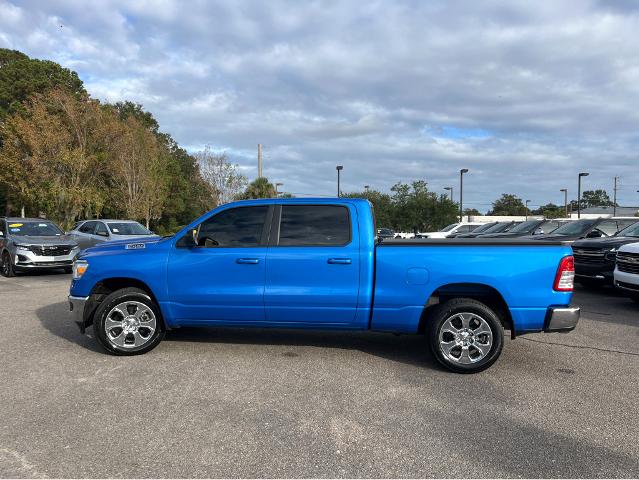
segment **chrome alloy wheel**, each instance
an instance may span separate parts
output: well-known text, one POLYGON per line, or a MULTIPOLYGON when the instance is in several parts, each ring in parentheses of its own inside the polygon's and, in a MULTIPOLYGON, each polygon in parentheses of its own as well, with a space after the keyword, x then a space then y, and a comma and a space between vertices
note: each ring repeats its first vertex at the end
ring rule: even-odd
POLYGON ((151 309, 146 305, 140 302, 134 301, 126 301, 117 305, 110 310, 105 320, 104 325, 106 337, 111 344, 117 347, 124 348, 132 348, 141 347, 151 340, 157 327, 157 323, 155 315, 151 309))
POLYGON ((481 317, 475 313, 466 312, 462 313, 456 313, 445 320, 442 325, 439 332, 439 344, 442 354, 449 360, 453 362, 466 365, 476 363, 486 357, 490 351, 493 343, 493 333, 488 323, 481 317))

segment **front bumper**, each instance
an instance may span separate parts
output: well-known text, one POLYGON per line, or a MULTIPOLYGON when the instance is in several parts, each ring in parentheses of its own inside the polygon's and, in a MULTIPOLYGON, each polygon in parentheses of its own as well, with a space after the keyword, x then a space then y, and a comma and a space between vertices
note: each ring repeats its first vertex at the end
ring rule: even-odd
POLYGON ((76 256, 79 252, 79 250, 71 250, 69 254, 56 256, 45 256, 37 255, 31 251, 19 250, 14 254, 14 267, 19 270, 42 269, 63 268, 72 267, 73 261, 76 256))
POLYGON ((68 297, 70 310, 72 319, 79 327, 82 333, 86 332, 85 331, 85 310, 86 305, 89 300, 89 297, 78 297, 69 295, 68 297))
POLYGON ((597 280, 603 283, 608 283, 612 284, 613 282, 614 263, 587 264, 575 263, 575 274, 576 280, 583 279, 597 280))
POLYGON ((571 332, 576 326, 580 317, 580 307, 551 307, 548 311, 545 323, 544 332, 571 332))

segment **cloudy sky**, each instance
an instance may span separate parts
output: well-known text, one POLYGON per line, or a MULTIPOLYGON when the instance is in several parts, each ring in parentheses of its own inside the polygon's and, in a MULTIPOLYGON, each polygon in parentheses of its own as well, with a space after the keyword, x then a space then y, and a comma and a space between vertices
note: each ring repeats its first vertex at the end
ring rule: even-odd
POLYGON ((109 101, 127 99, 142 103, 181 144, 193 152, 208 144, 227 153, 253 179, 256 175, 256 144, 265 144, 265 175, 293 193, 330 195, 336 191, 336 164, 344 165, 343 191, 362 190, 364 185, 387 191, 395 182, 425 179, 436 192, 451 184, 458 196, 459 168, 470 168, 465 180, 465 204, 485 211, 501 192, 515 193, 535 205, 548 202, 563 203, 562 187, 576 197, 578 171, 590 171, 584 187, 612 189, 613 176, 620 176, 619 203, 639 206, 639 2, 617 0, 507 1, 348 1, 334 2, 224 1, 36 1, 0 0, 0 47, 18 49, 33 57, 51 59, 78 72, 92 96, 109 101))

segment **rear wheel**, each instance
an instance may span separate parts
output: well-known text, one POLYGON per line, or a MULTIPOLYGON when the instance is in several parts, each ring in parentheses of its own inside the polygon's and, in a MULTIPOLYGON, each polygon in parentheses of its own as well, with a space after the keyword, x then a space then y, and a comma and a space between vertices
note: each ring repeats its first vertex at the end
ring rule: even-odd
POLYGON ((156 347, 163 338, 165 329, 159 308, 146 292, 137 288, 124 288, 109 294, 102 302, 96 311, 93 324, 96 338, 103 347, 110 353, 116 355, 133 355, 145 353, 156 347))
POLYGON ((5 277, 15 277, 15 272, 14 267, 12 263, 10 254, 6 250, 2 255, 0 262, 0 273, 5 277))
POLYGON ((460 373, 473 373, 481 371, 489 367, 497 360, 501 353, 504 340, 504 332, 502 324, 494 311, 484 304, 476 300, 467 298, 457 298, 448 301, 434 308, 428 319, 427 334, 432 353, 441 364, 452 371, 460 373))

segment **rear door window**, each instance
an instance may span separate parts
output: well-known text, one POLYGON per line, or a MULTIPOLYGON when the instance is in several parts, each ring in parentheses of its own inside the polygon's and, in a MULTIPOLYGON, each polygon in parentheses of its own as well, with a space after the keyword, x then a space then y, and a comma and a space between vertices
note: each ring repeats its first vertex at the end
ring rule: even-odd
POLYGON ((98 222, 92 221, 88 221, 83 224, 78 230, 82 233, 89 234, 93 234, 95 229, 96 223, 98 222))
POLYGON ((344 206, 334 205, 282 205, 279 238, 279 246, 344 246, 351 242, 351 223, 348 209, 344 206))

